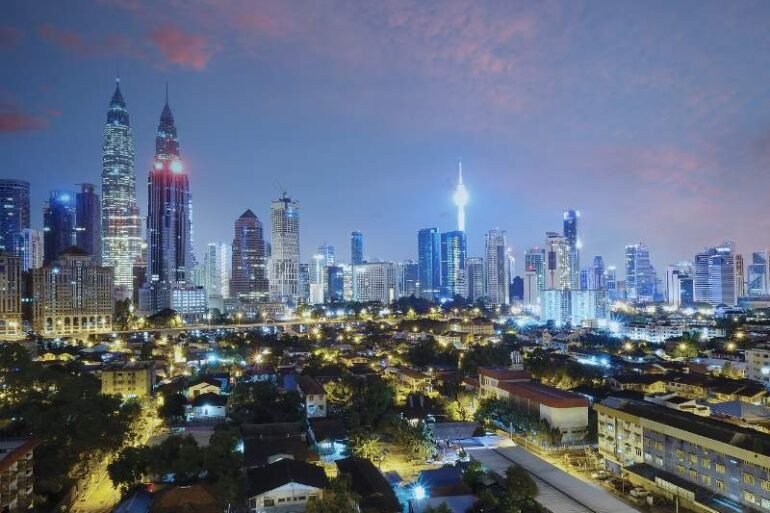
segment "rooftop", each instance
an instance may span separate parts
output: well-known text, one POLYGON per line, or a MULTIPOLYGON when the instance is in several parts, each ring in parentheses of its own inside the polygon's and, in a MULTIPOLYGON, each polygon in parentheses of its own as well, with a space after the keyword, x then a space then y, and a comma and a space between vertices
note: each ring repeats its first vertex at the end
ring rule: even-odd
POLYGON ((556 408, 587 407, 590 403, 584 396, 538 383, 504 383, 499 386, 510 394, 521 398, 525 398, 550 407, 556 408))
POLYGON ((506 368, 501 368, 479 367, 478 371, 480 376, 485 376, 502 381, 525 381, 531 379, 531 375, 529 372, 521 370, 514 370, 506 368))
POLYGON ((249 470, 247 474, 247 482, 248 496, 253 497, 278 488, 289 483, 296 483, 321 489, 326 488, 329 483, 323 468, 317 465, 297 461, 290 459, 282 459, 265 466, 249 470))

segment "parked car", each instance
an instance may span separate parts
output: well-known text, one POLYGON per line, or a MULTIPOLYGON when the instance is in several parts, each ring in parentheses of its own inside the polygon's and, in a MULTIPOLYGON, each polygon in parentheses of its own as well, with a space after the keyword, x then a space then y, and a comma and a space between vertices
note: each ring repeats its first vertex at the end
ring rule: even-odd
POLYGON ((649 493, 648 491, 643 488, 639 487, 635 487, 637 488, 634 488, 630 491, 630 495, 635 498, 641 498, 645 497, 650 494, 649 493))
POLYGON ((592 478, 598 480, 604 480, 609 478, 610 477, 609 473, 603 470, 598 470, 600 471, 593 472, 591 475, 592 478))

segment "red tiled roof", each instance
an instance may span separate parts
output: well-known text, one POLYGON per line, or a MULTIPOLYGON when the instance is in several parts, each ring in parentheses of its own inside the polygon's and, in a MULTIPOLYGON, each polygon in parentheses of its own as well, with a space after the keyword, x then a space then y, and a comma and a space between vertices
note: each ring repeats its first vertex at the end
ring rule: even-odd
POLYGON ((297 383, 303 393, 307 395, 321 395, 326 393, 323 387, 318 381, 313 378, 309 376, 300 376, 297 381, 297 383))
POLYGON ((538 383, 504 383, 499 385, 499 388, 506 391, 512 396, 523 398, 554 408, 586 407, 590 404, 585 397, 575 393, 559 389, 538 383))
POLYGON ((501 381, 522 381, 531 379, 531 375, 529 372, 521 370, 514 370, 503 368, 498 368, 480 367, 478 370, 480 375, 483 375, 501 381))

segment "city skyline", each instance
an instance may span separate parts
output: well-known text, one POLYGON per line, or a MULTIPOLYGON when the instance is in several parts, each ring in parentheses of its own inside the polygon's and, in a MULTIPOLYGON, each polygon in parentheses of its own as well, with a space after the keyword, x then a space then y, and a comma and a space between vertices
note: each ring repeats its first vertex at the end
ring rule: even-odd
MULTIPOLYGON (((301 13, 271 4, 231 4, 208 25, 201 20, 209 12, 204 3, 193 3, 173 21, 168 5, 139 16, 128 3, 76 3, 64 13, 53 7, 38 14, 19 2, 11 4, 3 31, 3 73, 15 74, 3 94, 0 164, 6 177, 31 181, 33 227, 41 228, 43 204, 52 189, 71 189, 79 182, 99 183, 101 133, 118 60, 122 90, 131 113, 138 179, 152 160, 153 128, 168 80, 195 199, 195 253, 200 261, 207 243, 219 240, 243 210, 252 209, 260 219, 268 219, 270 203, 285 189, 305 211, 301 241, 303 263, 323 241, 345 249, 352 229, 366 236, 366 257, 397 261, 416 257, 415 232, 428 225, 453 230, 456 212, 451 197, 460 158, 470 196, 467 212, 468 256, 482 256, 485 232, 497 227, 506 231, 521 275, 524 250, 542 243, 544 232, 558 230, 561 210, 580 208, 584 259, 602 254, 607 264, 622 268, 625 245, 644 240, 660 269, 724 240, 733 240, 744 255, 767 247, 768 221, 758 214, 762 188, 755 186, 766 166, 767 93, 761 88, 768 66, 757 65, 766 55, 742 56, 742 48, 767 46, 769 36, 759 30, 767 6, 747 4, 724 14, 716 4, 699 4, 696 23, 679 27, 678 40, 665 31, 692 3, 657 9, 636 4, 621 6, 541 7, 447 4, 446 12, 431 18, 429 10, 413 3, 404 9, 416 19, 427 19, 437 31, 434 39, 420 37, 414 21, 400 20, 392 6, 342 8, 330 25, 370 26, 379 18, 394 32, 394 46, 413 44, 424 62, 391 55, 356 29, 348 37, 363 43, 359 54, 296 53, 322 35, 329 39, 329 52, 345 48, 344 41, 301 13), (597 91, 585 91, 589 71, 559 68, 552 60, 565 51, 548 37, 558 33, 580 53, 577 63, 591 62, 597 91), (224 34, 236 16, 265 26, 255 37, 243 28, 224 34), (362 184, 336 208, 327 206, 344 182, 362 184), (556 73, 565 79, 563 89, 531 93, 556 73), (593 29, 598 41, 622 43, 619 49, 601 53, 586 37, 593 29), (439 81, 432 73, 446 73, 452 87, 430 99, 439 81), (486 27, 497 35, 503 20, 512 28, 488 42, 480 36, 486 27), (382 57, 383 70, 373 70, 362 61, 369 55, 382 57), (413 79, 393 88, 382 73, 398 71, 392 76, 413 79), (527 71, 506 90, 501 85, 519 69, 527 71), (464 34, 451 31, 469 20, 477 23, 464 34), (458 53, 463 44, 474 50, 468 56, 458 53), (265 72, 245 73, 247 63, 265 72), (44 146, 47 152, 16 150, 44 146), (128 43, 132 34, 145 43, 128 43), (471 82, 460 78, 474 70, 471 82), (450 53, 441 55, 442 40, 450 53), (519 49, 526 58, 513 59, 519 49), (752 73, 741 72, 751 62, 752 73)), ((147 216, 147 193, 141 183, 136 193, 141 215, 147 216)))

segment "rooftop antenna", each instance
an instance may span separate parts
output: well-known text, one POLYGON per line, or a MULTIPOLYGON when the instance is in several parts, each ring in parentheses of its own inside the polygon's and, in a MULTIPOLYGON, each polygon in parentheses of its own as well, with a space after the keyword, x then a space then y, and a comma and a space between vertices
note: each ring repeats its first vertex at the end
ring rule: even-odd
POLYGON ((167 106, 168 104, 168 95, 169 97, 168 88, 168 81, 166 81, 165 86, 165 102, 167 106))

